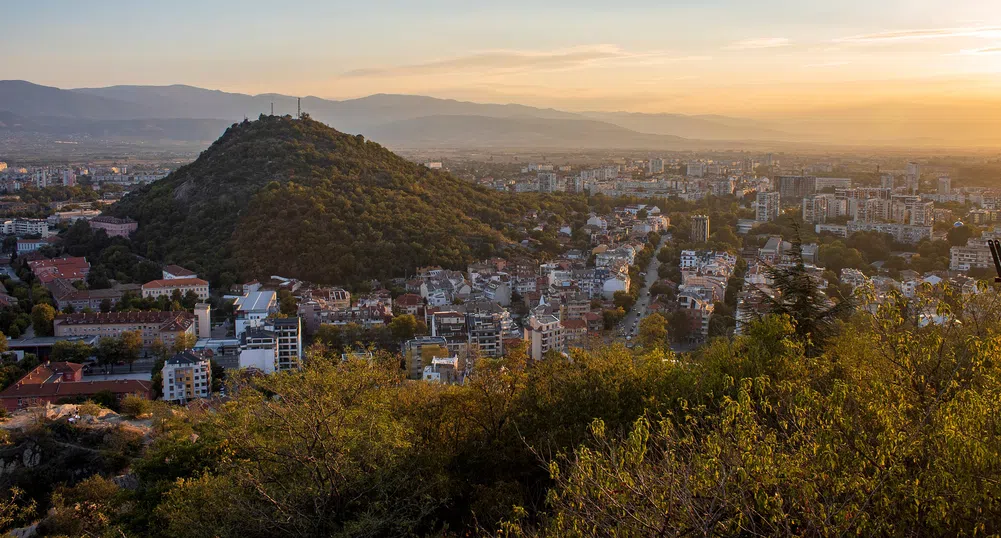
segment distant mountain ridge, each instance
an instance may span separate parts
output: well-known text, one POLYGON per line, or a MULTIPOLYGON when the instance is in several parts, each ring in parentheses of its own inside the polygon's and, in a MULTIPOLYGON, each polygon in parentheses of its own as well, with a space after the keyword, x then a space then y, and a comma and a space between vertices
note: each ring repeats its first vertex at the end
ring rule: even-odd
MULTIPOLYGON (((301 108, 313 118, 345 132, 361 134, 378 141, 398 147, 525 147, 533 145, 550 148, 607 148, 670 149, 690 146, 685 139, 698 138, 713 141, 741 138, 753 140, 754 130, 745 128, 737 132, 723 122, 678 115, 653 115, 640 119, 632 115, 616 113, 592 113, 582 114, 515 104, 485 104, 413 95, 376 94, 367 97, 338 101, 309 96, 301 99, 301 108), (473 135, 465 136, 460 129, 466 129, 473 135), (697 131, 698 137, 684 134, 697 131)), ((297 105, 296 97, 277 94, 245 95, 182 85, 160 86, 118 86, 67 90, 37 85, 22 81, 0 81, 0 109, 30 120, 50 117, 44 122, 28 122, 48 132, 64 135, 74 128, 81 134, 105 133, 113 136, 113 124, 91 125, 95 122, 129 120, 215 120, 216 131, 204 141, 213 140, 228 124, 274 111, 276 115, 295 114, 297 105), (50 118, 68 118, 77 122, 62 122, 56 127, 50 118)), ((164 130, 162 134, 186 140, 205 135, 208 123, 191 124, 191 133, 164 130)), ((122 124, 122 136, 156 137, 157 128, 139 132, 122 124)))

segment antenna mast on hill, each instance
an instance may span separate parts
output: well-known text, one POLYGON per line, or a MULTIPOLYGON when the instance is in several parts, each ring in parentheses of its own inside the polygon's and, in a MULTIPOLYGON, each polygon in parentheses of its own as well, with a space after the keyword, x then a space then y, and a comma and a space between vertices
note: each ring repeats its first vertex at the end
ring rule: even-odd
POLYGON ((275 115, 274 114, 274 104, 272 100, 271 105, 271 116, 275 115))
POLYGON ((301 98, 297 98, 297 118, 300 118, 301 120, 301 98))

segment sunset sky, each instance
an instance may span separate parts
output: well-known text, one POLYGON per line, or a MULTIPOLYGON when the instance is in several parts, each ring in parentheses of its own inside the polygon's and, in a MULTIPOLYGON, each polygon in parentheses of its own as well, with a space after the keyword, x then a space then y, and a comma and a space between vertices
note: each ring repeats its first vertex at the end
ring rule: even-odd
POLYGON ((343 99, 377 93, 412 93, 485 102, 513 102, 578 110, 616 110, 754 115, 891 102, 977 103, 1001 94, 1001 0, 799 0, 521 1, 312 1, 284 2, 185 0, 152 3, 72 1, 12 2, 4 6, 4 28, 0 35, 0 79, 21 79, 65 88, 119 84, 185 84, 244 93, 273 92, 343 99))

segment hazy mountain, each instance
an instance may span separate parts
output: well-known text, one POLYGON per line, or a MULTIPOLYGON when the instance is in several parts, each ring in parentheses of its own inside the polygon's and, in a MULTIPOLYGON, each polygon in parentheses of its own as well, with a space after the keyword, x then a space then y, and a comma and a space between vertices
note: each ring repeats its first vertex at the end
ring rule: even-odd
POLYGON ((610 123, 583 119, 548 119, 529 117, 509 117, 503 118, 467 115, 437 115, 392 122, 368 130, 366 134, 373 139, 393 146, 415 148, 446 147, 471 147, 606 148, 667 149, 690 145, 691 141, 679 137, 639 133, 610 123))
POLYGON ((689 138, 712 140, 795 140, 795 135, 775 129, 762 122, 748 119, 709 115, 703 116, 690 116, 678 114, 656 114, 617 112, 588 112, 584 114, 595 119, 621 126, 642 133, 679 136, 689 138))
POLYGON ((74 137, 105 138, 124 138, 152 142, 164 140, 187 142, 199 142, 216 138, 232 123, 224 120, 208 119, 145 119, 103 120, 42 116, 27 118, 5 111, 0 111, 0 132, 13 133, 31 133, 62 138, 74 137))
POLYGON ((24 81, 7 80, 0 82, 0 110, 4 110, 23 117, 46 116, 111 120, 122 119, 134 119, 154 116, 140 105, 109 98, 39 85, 24 81))

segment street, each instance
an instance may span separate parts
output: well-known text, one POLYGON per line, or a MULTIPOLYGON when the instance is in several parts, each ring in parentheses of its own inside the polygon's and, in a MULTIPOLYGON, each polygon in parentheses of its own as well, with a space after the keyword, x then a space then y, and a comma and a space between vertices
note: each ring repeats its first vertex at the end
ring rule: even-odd
MULTIPOLYGON (((651 298, 648 292, 652 286, 659 278, 659 274, 660 262, 655 254, 645 270, 646 275, 638 298, 632 308, 623 319, 617 329, 618 335, 635 337, 634 323, 638 331, 639 322, 647 313, 647 309, 651 298)), ((667 243, 667 237, 662 237, 660 242, 657 247, 656 253, 667 243)))

